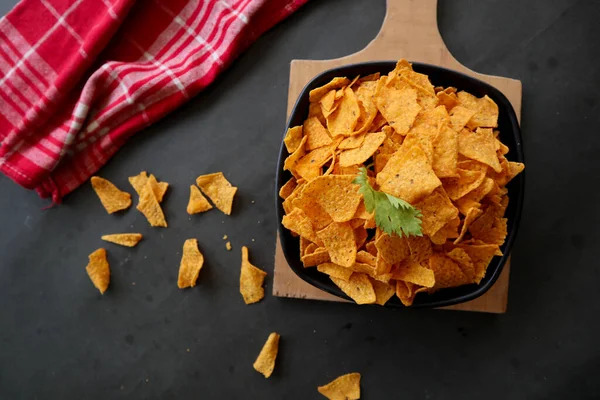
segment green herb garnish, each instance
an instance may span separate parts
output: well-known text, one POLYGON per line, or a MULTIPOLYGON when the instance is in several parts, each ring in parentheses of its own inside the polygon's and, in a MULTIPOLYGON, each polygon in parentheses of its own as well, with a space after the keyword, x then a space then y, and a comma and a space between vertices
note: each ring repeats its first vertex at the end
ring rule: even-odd
POLYGON ((366 167, 361 167, 357 176, 353 181, 354 184, 360 185, 360 192, 364 198, 364 202, 367 212, 371 213, 374 211, 376 225, 383 231, 390 235, 395 233, 399 236, 405 235, 407 237, 411 235, 416 236, 422 236, 421 225, 421 212, 405 201, 383 192, 377 191, 370 185, 366 167))

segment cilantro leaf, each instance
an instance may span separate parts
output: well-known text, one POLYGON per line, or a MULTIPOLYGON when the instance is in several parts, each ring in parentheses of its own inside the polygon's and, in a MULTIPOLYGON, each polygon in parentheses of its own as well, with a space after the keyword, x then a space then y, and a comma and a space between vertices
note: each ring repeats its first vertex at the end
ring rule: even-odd
POLYGON ((382 230, 391 236, 394 232, 399 236, 422 236, 421 225, 421 214, 419 210, 415 208, 407 202, 403 200, 385 193, 377 191, 370 185, 366 168, 361 167, 353 183, 360 185, 359 191, 363 196, 366 210, 370 213, 374 211, 376 225, 382 230))

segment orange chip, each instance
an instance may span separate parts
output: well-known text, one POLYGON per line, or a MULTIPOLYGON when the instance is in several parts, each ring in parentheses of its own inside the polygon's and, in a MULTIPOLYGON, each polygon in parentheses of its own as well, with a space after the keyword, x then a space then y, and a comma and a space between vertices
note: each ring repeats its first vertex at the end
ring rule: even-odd
POLYGON ((356 400, 360 399, 360 383, 361 375, 358 373, 351 373, 339 377, 326 385, 318 387, 318 390, 322 395, 331 400, 356 400))
POLYGON ((358 251, 357 254, 356 258, 356 262, 359 263, 370 265, 370 266, 375 267, 377 258, 372 254, 366 251, 358 251))
POLYGON ((441 185, 441 181, 439 180, 428 162, 427 157, 419 147, 414 146, 404 151, 401 150, 392 156, 382 171, 377 176, 377 183, 382 191, 400 198, 412 204, 421 198, 429 194, 437 187, 441 185))
POLYGON ((136 208, 144 214, 144 215, 152 227, 167 227, 167 223, 163 212, 153 190, 151 182, 147 180, 140 197, 139 202, 136 208))
POLYGON ((196 239, 189 239, 184 242, 182 256, 180 264, 178 279, 178 287, 181 289, 189 287, 194 287, 204 263, 204 258, 198 247, 198 243, 196 239))
POLYGON ((360 115, 360 110, 357 97, 351 88, 346 88, 344 91, 344 95, 335 111, 327 117, 327 127, 333 136, 343 135, 344 136, 350 136, 354 131, 360 115))
POLYGON ((148 181, 149 181, 156 198, 159 203, 161 203, 168 188, 169 184, 166 182, 158 182, 156 178, 153 174, 150 174, 149 178, 148 176, 148 181))
POLYGON ((442 128, 432 141, 433 151, 433 162, 432 167, 438 178, 451 177, 457 176, 458 143, 458 136, 456 132, 446 126, 442 128))
POLYGON ((308 195, 305 196, 303 192, 298 198, 293 201, 293 207, 302 210, 309 220, 314 230, 319 230, 324 228, 330 224, 333 221, 330 215, 312 198, 308 195))
POLYGON ((395 288, 395 284, 385 283, 371 278, 371 283, 373 287, 376 297, 375 304, 380 304, 378 305, 384 306, 387 302, 396 292, 395 288))
POLYGON ((458 174, 458 178, 444 178, 443 183, 443 187, 446 191, 450 199, 455 200, 461 198, 481 185, 485 178, 485 173, 477 171, 464 170, 460 168, 457 169, 458 174))
POLYGON ((293 204, 296 199, 299 198, 302 191, 304 187, 299 181, 297 181, 298 185, 292 192, 289 196, 287 196, 282 205, 286 213, 290 213, 295 206, 293 204))
POLYGON ((379 174, 383 169, 389 160, 392 156, 392 154, 378 154, 375 156, 374 169, 375 174, 379 174))
POLYGON ((458 228, 460 224, 460 218, 457 216, 455 219, 451 220, 433 235, 430 236, 431 242, 435 244, 441 245, 446 243, 447 239, 456 238, 458 237, 458 228))
POLYGON ((300 145, 302 140, 303 134, 303 126, 294 126, 296 127, 289 128, 284 139, 284 143, 287 149, 290 154, 296 151, 300 145))
POLYGON ((323 96, 319 102, 321 106, 321 110, 325 118, 329 116, 337 107, 337 104, 335 104, 336 96, 336 90, 332 90, 327 93, 327 94, 323 96))
MULTIPOLYGON (((367 251, 369 253, 375 257, 379 256, 378 255, 378 250, 375 244, 375 240, 371 240, 365 244, 365 248, 367 251)), ((357 256, 358 258, 358 253, 357 256)))
POLYGON ((458 135, 458 149, 459 153, 467 157, 478 161, 489 166, 498 173, 502 171, 495 148, 494 137, 491 129, 482 128, 478 128, 476 132, 473 132, 463 128, 458 135))
POLYGON ((337 286, 357 304, 370 304, 376 302, 376 297, 373 286, 367 275, 363 273, 358 273, 354 272, 351 276, 348 281, 331 276, 330 278, 334 283, 337 286))
POLYGON ((365 139, 366 135, 366 134, 362 133, 362 134, 355 135, 344 138, 338 147, 338 149, 346 150, 351 149, 359 148, 363 143, 365 139))
POLYGON ((490 178, 485 178, 481 184, 476 188, 465 195, 455 200, 455 204, 461 213, 466 216, 468 212, 471 208, 480 208, 480 202, 486 195, 492 191, 495 185, 494 181, 490 178))
POLYGON ((318 247, 318 245, 314 243, 308 243, 308 242, 306 239, 302 238, 300 239, 309 244, 307 244, 304 250, 304 251, 301 252, 302 255, 307 254, 311 254, 315 252, 318 247))
POLYGON ((308 201, 310 205, 317 204, 331 216, 332 220, 336 222, 344 222, 349 221, 353 218, 362 199, 362 196, 359 191, 359 185, 353 183, 355 175, 329 175, 319 177, 308 183, 302 193, 302 199, 308 201))
POLYGON ((107 180, 96 176, 91 177, 91 183, 94 190, 98 196, 102 204, 108 213, 111 214, 115 212, 129 208, 131 205, 131 195, 118 189, 116 186, 107 180))
POLYGON ((457 94, 460 105, 465 107, 475 112, 466 126, 471 129, 475 129, 479 127, 491 127, 489 128, 497 127, 497 123, 499 111, 495 102, 486 95, 482 98, 478 98, 466 92, 462 91, 457 94))
POLYGON ((392 269, 393 265, 390 263, 384 258, 382 256, 378 250, 376 258, 375 272, 375 276, 382 276, 388 274, 389 274, 392 269))
POLYGON ((106 249, 101 248, 88 255, 89 261, 86 270, 90 279, 94 285, 100 292, 102 295, 107 289, 110 282, 110 268, 106 256, 106 249))
POLYGON ((324 146, 311 151, 298 160, 296 167, 297 174, 308 181, 309 181, 321 175, 321 167, 333 157, 333 146, 324 146))
POLYGON ((511 181, 514 177, 523 171, 525 167, 523 163, 509 161, 508 164, 508 170, 504 184, 506 184, 511 181))
POLYGON ((438 188, 430 195, 426 197, 414 206, 421 212, 422 230, 423 234, 431 236, 437 232, 450 221, 458 217, 459 211, 452 203, 443 189, 438 188))
POLYGON ((331 137, 327 131, 319 121, 317 118, 313 117, 308 119, 304 122, 303 129, 303 133, 307 138, 305 149, 310 150, 329 145, 332 143, 331 137))
POLYGON ((396 264, 410 256, 410 251, 407 240, 406 238, 395 235, 395 234, 391 236, 386 233, 382 233, 376 240, 375 245, 378 251, 378 256, 382 257, 390 264, 396 264))
POLYGON ((428 288, 432 288, 436 284, 436 279, 432 270, 423 266, 411 259, 407 259, 398 265, 398 268, 393 272, 392 279, 400 280, 428 288))
POLYGON ((212 206, 195 185, 190 185, 190 194, 189 201, 187 207, 187 213, 191 215, 199 213, 204 212, 213 208, 212 206))
POLYGON ((425 261, 429 258, 432 253, 432 249, 431 242, 427 237, 421 236, 423 237, 415 236, 411 236, 407 238, 409 248, 411 253, 411 257, 415 262, 420 263, 425 261))
POLYGON ((142 234, 136 233, 127 233, 125 234, 117 234, 103 235, 101 238, 102 240, 117 244, 128 247, 135 247, 143 237, 142 234))
POLYGON ((293 177, 292 177, 282 186, 279 192, 279 196, 284 200, 288 198, 292 193, 297 186, 297 182, 295 178, 293 177))
POLYGON ((507 234, 507 220, 499 217, 504 214, 504 210, 491 204, 478 219, 476 219, 468 228, 468 230, 474 239, 480 240, 488 244, 494 244, 501 245, 504 241, 507 234))
POLYGON ((450 124, 451 128, 457 132, 460 132, 466 125, 468 121, 472 118, 475 113, 475 111, 459 105, 452 108, 449 113, 450 119, 450 124))
POLYGON ((481 209, 475 207, 471 207, 467 212, 459 235, 454 242, 455 245, 462 241, 467 231, 467 230, 474 220, 475 220, 483 213, 481 209))
POLYGON ((339 163, 341 167, 346 167, 363 163, 373 155, 386 138, 385 133, 381 132, 377 133, 371 133, 367 134, 363 143, 360 147, 342 152, 340 155, 339 163))
POLYGON ((329 226, 317 232, 317 236, 321 239, 331 258, 332 262, 345 267, 351 267, 355 262, 357 249, 353 231, 349 224, 345 222, 343 223, 332 222, 329 226))
POLYGON ((302 210, 296 207, 293 211, 284 216, 282 220, 282 225, 289 230, 303 237, 312 242, 319 244, 321 241, 317 236, 314 231, 313 226, 310 221, 310 220, 302 210))
POLYGON ((312 104, 312 102, 317 102, 326 94, 330 91, 334 89, 339 89, 349 84, 350 80, 344 77, 337 77, 325 85, 314 89, 310 91, 309 96, 309 100, 312 104))
POLYGON ((280 335, 273 331, 269 336, 266 342, 260 352, 259 355, 253 365, 254 369, 262 374, 265 378, 269 378, 274 370, 276 358, 278 353, 278 349, 280 337, 280 335))
POLYGON ((334 169, 333 174, 338 175, 355 175, 358 173, 360 166, 356 165, 355 165, 348 167, 341 167, 338 165, 340 164, 336 165, 334 169))
POLYGON ((408 307, 412 305, 416 294, 427 290, 427 288, 418 286, 408 282, 400 281, 396 281, 396 294, 403 304, 403 305, 408 307))
POLYGON ((331 261, 328 250, 324 248, 316 248, 312 253, 308 253, 301 257, 301 261, 303 262, 305 268, 315 266, 322 264, 327 263, 331 261))
POLYGON ((435 278, 435 289, 455 287, 468 283, 469 279, 465 275, 460 268, 454 261, 442 254, 434 253, 429 259, 429 267, 434 272, 435 278))
POLYGON ((296 171, 298 161, 305 155, 305 145, 307 138, 306 136, 302 137, 302 138, 300 143, 294 152, 288 156, 284 162, 284 170, 288 170, 298 178, 298 175, 296 171))
POLYGON ((400 90, 382 85, 378 85, 378 90, 374 98, 375 103, 379 111, 398 134, 406 134, 409 130, 422 107, 417 102, 417 94, 416 90, 407 88, 400 90))
POLYGON ((361 225, 355 228, 353 228, 357 249, 359 249, 363 246, 366 241, 368 237, 368 233, 366 229, 364 228, 364 224, 362 220, 358 220, 358 221, 361 225))
POLYGON ((360 114, 353 135, 357 135, 368 131, 372 125, 374 120, 378 114, 378 110, 372 98, 375 93, 377 82, 363 82, 356 91, 356 95, 358 99, 360 114))
POLYGON ((263 286, 265 277, 268 276, 266 272, 251 264, 248 259, 248 248, 245 246, 242 247, 242 259, 240 279, 240 292, 246 304, 250 304, 258 302, 264 298, 264 290, 263 286))
POLYGON ((458 100, 457 96, 453 93, 449 94, 443 91, 437 93, 437 96, 440 104, 442 105, 449 111, 458 104, 458 100))
POLYGON ((217 208, 227 215, 231 215, 232 206, 234 197, 237 191, 237 187, 232 186, 224 176, 222 172, 212 173, 213 174, 202 175, 197 178, 196 183, 200 188, 211 200, 217 208))
POLYGON ((318 118, 322 125, 326 126, 326 120, 322 112, 322 110, 321 106, 319 102, 311 102, 309 105, 309 109, 308 118, 314 117, 318 118))
POLYGON ((460 244, 459 248, 463 249, 469 256, 474 266, 475 272, 475 276, 474 280, 478 285, 485 275, 488 266, 494 256, 500 254, 498 245, 490 245, 486 244, 480 245, 464 244, 460 244))
POLYGON ((464 249, 458 248, 453 248, 450 252, 446 253, 447 258, 448 257, 458 264, 458 265, 467 278, 469 282, 473 282, 475 278, 475 273, 476 273, 474 265, 471 260, 469 256, 464 249))
POLYGON ((334 277, 348 282, 350 278, 353 273, 353 270, 333 263, 325 263, 317 266, 317 270, 330 276, 330 277, 334 277))
POLYGON ((131 185, 137 193, 139 197, 140 196, 141 196, 143 188, 145 185, 148 178, 146 171, 142 171, 138 175, 130 177, 128 179, 131 185))

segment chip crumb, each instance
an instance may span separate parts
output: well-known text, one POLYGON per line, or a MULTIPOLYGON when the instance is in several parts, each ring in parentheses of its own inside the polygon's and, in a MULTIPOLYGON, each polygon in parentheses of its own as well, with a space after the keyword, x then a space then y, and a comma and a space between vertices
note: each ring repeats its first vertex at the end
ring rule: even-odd
POLYGON ((190 350, 188 347, 186 350, 189 354, 190 350))
POLYGON ((253 243, 255 240, 253 237, 252 239, 251 239, 253 243))
POLYGON ((134 286, 136 285, 136 282, 134 282, 130 283, 134 286))
POLYGON ((264 375, 265 378, 269 378, 274 370, 276 358, 278 353, 278 349, 280 337, 279 333, 273 332, 269 336, 266 342, 260 352, 256 360, 253 365, 254 369, 264 375))
POLYGON ((253 204, 255 204, 255 201, 253 200, 250 202, 253 204))
POLYGON ((223 240, 227 240, 228 238, 229 237, 225 234, 223 237, 223 240))
POLYGON ((232 248, 231 243, 229 242, 230 241, 226 242, 226 248, 229 252, 232 248))

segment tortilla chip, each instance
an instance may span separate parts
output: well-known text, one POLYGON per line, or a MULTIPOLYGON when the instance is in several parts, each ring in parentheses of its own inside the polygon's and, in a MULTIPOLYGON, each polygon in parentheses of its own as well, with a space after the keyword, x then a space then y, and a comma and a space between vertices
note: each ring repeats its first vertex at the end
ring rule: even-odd
POLYGON ((482 98, 478 98, 466 92, 462 91, 457 94, 459 104, 476 112, 471 118, 467 124, 468 128, 473 130, 479 127, 493 128, 498 126, 497 124, 499 112, 497 104, 490 98, 486 95, 482 98))
POLYGON ((464 244, 460 244, 458 247, 464 250, 468 255, 474 265, 475 275, 474 280, 478 285, 485 275, 488 266, 495 255, 500 255, 499 248, 497 245, 490 245, 486 244, 482 245, 464 244))
POLYGON ((308 243, 307 244, 302 252, 301 250, 301 255, 310 254, 314 253, 317 250, 318 246, 317 244, 308 242, 306 239, 302 238, 300 239, 306 243, 308 243))
POLYGON ((327 263, 331 261, 328 250, 324 248, 318 248, 311 253, 308 253, 301 257, 301 261, 303 262, 305 268, 316 266, 327 263))
POLYGON ((198 247, 198 243, 196 239, 189 239, 184 242, 182 256, 180 264, 178 279, 178 287, 181 289, 189 287, 194 287, 204 263, 204 258, 198 247))
POLYGON ((222 172, 212 173, 213 174, 202 175, 197 178, 196 182, 204 194, 208 196, 215 206, 225 214, 230 215, 231 213, 233 201, 235 195, 237 191, 237 187, 232 186, 224 176, 222 172))
POLYGON ((400 90, 393 88, 379 85, 378 90, 374 98, 375 103, 379 111, 397 133, 404 135, 409 131, 416 117, 422 108, 417 102, 417 92, 413 89, 404 89, 400 90))
POLYGON ((418 286, 408 282, 400 281, 396 281, 396 295, 401 301, 403 305, 408 307, 412 305, 414 301, 416 295, 419 293, 427 290, 427 288, 418 286))
POLYGON ((453 248, 450 252, 446 253, 446 256, 456 262, 460 268, 467 278, 469 282, 474 282, 476 272, 474 265, 469 256, 464 249, 458 248, 453 248))
POLYGON ((148 181, 149 181, 155 196, 158 202, 161 203, 168 188, 169 184, 166 182, 158 182, 156 178, 153 174, 150 174, 149 178, 148 176, 148 181))
POLYGON ((329 92, 334 89, 339 89, 349 84, 350 80, 344 77, 337 77, 325 85, 314 89, 310 91, 309 96, 309 100, 311 103, 320 101, 323 96, 329 92))
POLYGON ((340 223, 332 222, 329 226, 317 232, 317 236, 321 239, 331 258, 332 262, 345 267, 351 267, 355 262, 357 249, 353 230, 347 222, 340 223))
POLYGON ((400 150, 390 158, 383 170, 377 175, 376 180, 382 191, 402 199, 412 204, 431 193, 437 187, 441 185, 441 181, 436 176, 428 161, 426 156, 418 146, 414 146, 404 151, 400 150))
POLYGON ((293 177, 292 177, 280 188, 279 195, 284 200, 288 198, 292 193, 297 186, 297 182, 295 178, 293 177))
POLYGON ((354 232, 355 240, 357 248, 358 249, 362 248, 368 237, 368 233, 366 229, 363 227, 363 223, 362 219, 357 221, 361 223, 361 226, 354 228, 353 227, 354 232))
POLYGON ((269 336, 266 342, 260 352, 256 360, 253 365, 254 369, 262 374, 266 378, 270 377, 274 369, 278 351, 280 335, 273 331, 269 336))
POLYGON ((435 287, 436 279, 432 270, 424 267, 420 264, 411 259, 407 259, 400 264, 397 269, 393 272, 392 279, 400 280, 429 288, 435 287))
POLYGON ((298 161, 305 155, 305 144, 307 140, 307 136, 303 136, 300 143, 294 152, 287 157, 284 162, 284 170, 288 170, 297 178, 299 177, 296 170, 298 161))
POLYGON ((332 143, 331 137, 327 131, 319 121, 317 118, 313 117, 308 119, 304 122, 303 129, 303 133, 307 138, 305 149, 310 150, 329 145, 332 143))
POLYGON ((361 375, 358 373, 351 373, 339 377, 326 385, 318 387, 318 392, 330 400, 355 400, 360 399, 360 383, 361 375))
POLYGON ((376 256, 372 254, 367 251, 358 251, 357 254, 356 258, 356 262, 369 265, 375 268, 376 264, 376 260, 377 260, 376 256))
POLYGON ((410 248, 409 250, 407 239, 394 234, 390 236, 386 233, 382 233, 376 240, 375 245, 378 251, 378 256, 382 257, 390 264, 396 264, 410 256, 410 248))
POLYGON ((420 263, 426 261, 430 257, 432 253, 432 249, 431 242, 427 237, 421 236, 409 236, 407 239, 409 248, 411 253, 411 257, 415 262, 420 263))
POLYGON ((433 162, 432 167, 438 178, 451 177, 457 177, 458 143, 458 136, 456 132, 446 126, 442 128, 432 141, 433 153, 433 162))
POLYGON ((322 108, 319 102, 311 102, 309 105, 309 109, 308 118, 316 117, 321 123, 321 124, 325 126, 326 124, 326 119, 322 112, 322 108))
POLYGON ((202 195, 199 189, 194 185, 190 185, 190 194, 189 201, 187 207, 187 213, 191 215, 199 213, 204 212, 213 208, 206 198, 202 195))
POLYGON ((141 240, 143 236, 139 233, 127 233, 125 234, 117 234, 103 235, 101 238, 102 240, 113 243, 128 247, 135 247, 141 240))
POLYGON ((457 244, 461 242, 467 232, 467 230, 474 220, 476 220, 483 212, 481 209, 474 207, 470 208, 465 217, 459 236, 455 239, 454 244, 457 244))
POLYGON ((373 286, 367 275, 363 273, 358 273, 354 272, 351 276, 348 281, 331 276, 330 278, 334 283, 337 286, 357 304, 370 304, 376 302, 376 297, 373 286))
POLYGON ((336 90, 332 90, 327 93, 327 94, 323 96, 319 102, 321 106, 321 110, 325 118, 327 117, 336 109, 338 104, 335 103, 336 97, 336 90))
POLYGON ((446 243, 447 239, 452 239, 458 237, 458 228, 460 224, 460 218, 457 216, 455 219, 451 220, 439 230, 434 234, 430 236, 430 239, 433 244, 441 245, 446 243))
POLYGON ((333 221, 330 215, 320 206, 318 202, 309 195, 304 195, 304 191, 298 198, 293 201, 293 207, 302 210, 306 216, 309 220, 314 230, 319 230, 324 228, 330 224, 333 221))
POLYGON ((107 180, 94 175, 91 179, 91 183, 94 190, 98 196, 102 204, 108 213, 111 214, 115 212, 129 208, 132 202, 130 194, 120 190, 113 184, 107 180))
POLYGON ((459 105, 452 108, 449 113, 450 119, 450 127, 457 132, 459 132, 465 127, 468 122, 473 116, 475 113, 475 111, 459 105))
POLYGON ((290 195, 286 197, 286 198, 282 204, 285 212, 290 213, 296 206, 293 204, 295 200, 299 198, 303 189, 304 189, 304 185, 300 184, 299 181, 296 181, 298 184, 296 188, 294 189, 290 195))
POLYGON ((144 215, 152 227, 166 227, 168 226, 162 209, 153 191, 151 182, 147 180, 140 197, 139 202, 136 208, 144 214, 144 215))
POLYGON ((362 196, 359 191, 360 186, 353 183, 356 175, 330 175, 316 178, 307 184, 302 194, 302 202, 306 201, 311 205, 317 204, 336 222, 344 222, 349 221, 353 218, 362 199, 362 196))
POLYGON ((455 204, 461 213, 466 216, 468 212, 471 208, 480 208, 481 206, 480 201, 494 189, 495 183, 492 179, 486 177, 480 185, 476 188, 465 195, 455 200, 455 204))
POLYGON ((100 292, 102 295, 107 289, 110 282, 110 268, 106 256, 106 250, 102 248, 99 248, 88 256, 89 260, 86 270, 90 279, 94 285, 100 292))
POLYGON ((375 304, 380 304, 378 305, 384 306, 390 298, 396 293, 395 284, 385 283, 371 278, 371 283, 373 287, 376 297, 375 304))
POLYGON ((318 244, 322 242, 317 236, 309 219, 303 211, 296 207, 293 211, 286 215, 282 219, 282 225, 289 230, 309 240, 310 241, 318 244))
POLYGON ((449 198, 453 200, 456 200, 466 195, 481 185, 485 178, 485 173, 475 171, 465 170, 461 168, 457 168, 458 178, 443 178, 443 187, 447 193, 449 198))
POLYGON ((350 136, 354 131, 360 115, 360 110, 357 97, 351 88, 346 88, 344 91, 344 95, 335 111, 327 117, 327 127, 333 136, 343 135, 341 136, 350 136))
POLYGON ((338 147, 338 149, 346 150, 359 148, 363 143, 365 139, 366 135, 366 134, 362 133, 362 134, 355 135, 344 138, 338 147))
POLYGON ((421 222, 422 233, 429 236, 433 235, 437 232, 450 221, 458 217, 459 213, 458 209, 454 206, 443 189, 438 188, 430 195, 426 197, 414 206, 422 213, 421 222))
POLYGON ((347 166, 362 164, 374 154, 386 138, 385 134, 381 132, 377 133, 371 133, 367 134, 363 143, 360 147, 342 152, 339 161, 341 167, 349 167, 347 166))
POLYGON ((502 171, 495 148, 495 139, 491 129, 478 128, 476 132, 473 132, 463 128, 458 135, 458 149, 459 153, 467 157, 478 161, 489 166, 498 173, 502 171))
POLYGON ((284 143, 287 149, 290 154, 296 151, 300 145, 303 135, 303 126, 294 126, 296 127, 289 128, 284 139, 284 143))
POLYGON ((296 165, 296 173, 301 177, 309 181, 321 175, 321 167, 334 156, 334 146, 329 146, 321 147, 311 151, 301 158, 298 161, 296 165))
POLYGON ((449 94, 443 91, 436 94, 438 98, 439 104, 443 105, 447 110, 448 111, 449 111, 458 104, 458 100, 457 96, 453 93, 449 94))
POLYGON ((460 268, 454 261, 442 254, 438 253, 434 253, 429 259, 429 267, 434 272, 435 278, 435 289, 455 287, 469 283, 468 277, 464 274, 460 268))
POLYGON ((141 171, 138 175, 130 177, 128 179, 131 185, 139 196, 141 196, 144 187, 148 178, 147 173, 146 171, 141 171))
POLYGON ((474 239, 478 239, 488 244, 495 244, 499 245, 503 244, 507 233, 507 220, 499 217, 503 215, 504 210, 494 206, 490 205, 479 218, 476 219, 468 228, 468 230, 474 239))
POLYGON ((333 263, 325 263, 317 266, 317 270, 330 276, 330 277, 334 277, 348 282, 350 278, 353 273, 353 270, 333 263))
POLYGON ((268 276, 266 272, 251 264, 248 259, 248 248, 245 246, 242 247, 242 259, 240 279, 240 292, 246 304, 250 304, 258 302, 264 298, 264 290, 263 286, 265 277, 268 276))

